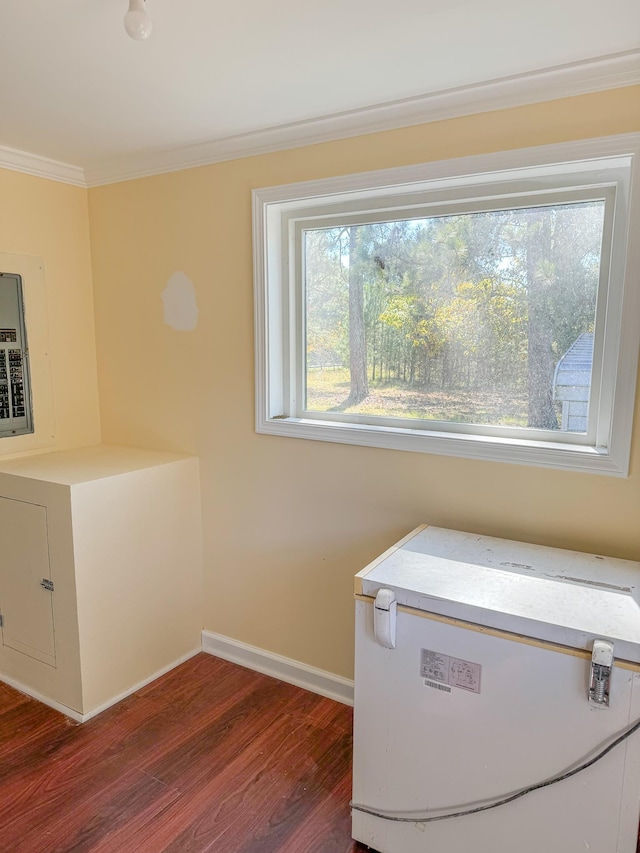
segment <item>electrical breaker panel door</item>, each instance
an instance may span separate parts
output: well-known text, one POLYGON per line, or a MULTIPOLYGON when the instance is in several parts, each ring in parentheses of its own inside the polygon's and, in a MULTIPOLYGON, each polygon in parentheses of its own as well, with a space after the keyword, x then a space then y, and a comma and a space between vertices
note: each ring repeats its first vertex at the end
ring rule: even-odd
POLYGON ((1 637, 3 645, 55 667, 55 655, 52 604, 52 586, 50 574, 46 507, 4 498, 0 498, 0 613, 2 617, 1 637))
POLYGON ((21 276, 14 274, 0 272, 0 438, 8 436, 33 432, 27 344, 24 319, 21 276))

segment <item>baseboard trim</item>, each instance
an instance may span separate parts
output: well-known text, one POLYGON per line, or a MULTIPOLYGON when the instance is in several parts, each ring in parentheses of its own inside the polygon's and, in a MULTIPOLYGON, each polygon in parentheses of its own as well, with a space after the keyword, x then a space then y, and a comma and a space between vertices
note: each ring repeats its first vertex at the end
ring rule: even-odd
POLYGON ((138 683, 86 713, 81 713, 44 695, 38 691, 18 681, 0 673, 0 681, 29 696, 59 712, 79 723, 83 723, 91 719, 175 668, 201 652, 201 648, 197 647, 138 683))
POLYGON ((79 723, 84 723, 146 686, 199 653, 204 652, 278 679, 347 705, 353 705, 354 689, 353 681, 297 661, 210 631, 202 631, 202 647, 196 648, 105 702, 85 713, 81 713, 4 674, 0 674, 0 681, 61 713, 79 723))
POLYGON ((59 703, 26 685, 4 674, 0 674, 0 681, 8 685, 18 691, 42 703, 80 723, 84 721, 82 714, 63 704, 59 703))
POLYGON ((85 722, 101 713, 164 675, 201 652, 201 648, 197 647, 166 666, 157 671, 148 677, 129 688, 125 691, 110 699, 83 715, 81 722, 85 722))
POLYGON ((226 636, 204 630, 202 634, 202 651, 213 655, 337 701, 347 705, 353 705, 354 689, 353 681, 323 670, 309 666, 299 661, 273 653, 261 648, 252 646, 226 636))

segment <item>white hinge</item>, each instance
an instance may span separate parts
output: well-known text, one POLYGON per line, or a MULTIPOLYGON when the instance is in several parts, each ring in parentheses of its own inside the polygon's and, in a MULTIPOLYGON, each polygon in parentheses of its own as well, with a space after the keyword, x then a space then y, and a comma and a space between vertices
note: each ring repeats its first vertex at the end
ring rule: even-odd
POLYGON ((47 591, 49 591, 53 592, 54 590, 54 583, 49 579, 45 578, 44 577, 40 583, 41 587, 47 591))
POLYGON ((614 649, 613 643, 607 640, 599 639, 594 641, 592 655, 589 684, 588 699, 589 703, 600 708, 608 708, 610 704, 610 684, 614 661, 613 655, 614 649))
POLYGON ((396 639, 397 604, 393 591, 386 589, 380 589, 377 594, 374 605, 374 633, 377 642, 383 646, 391 649, 395 648, 396 639))

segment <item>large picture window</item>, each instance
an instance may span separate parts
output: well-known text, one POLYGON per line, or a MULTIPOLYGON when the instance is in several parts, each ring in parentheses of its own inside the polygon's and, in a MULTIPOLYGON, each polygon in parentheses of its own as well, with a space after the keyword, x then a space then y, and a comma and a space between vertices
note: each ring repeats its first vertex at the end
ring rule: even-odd
POLYGON ((258 431, 285 435, 621 474, 627 474, 638 348, 638 281, 628 237, 632 214, 631 179, 638 138, 626 137, 447 162, 296 186, 254 191, 255 233, 258 431))

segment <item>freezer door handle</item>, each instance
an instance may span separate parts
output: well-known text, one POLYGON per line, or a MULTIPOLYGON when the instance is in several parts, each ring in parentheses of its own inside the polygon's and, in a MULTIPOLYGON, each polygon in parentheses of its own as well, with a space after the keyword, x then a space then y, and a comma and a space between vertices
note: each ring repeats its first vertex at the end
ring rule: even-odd
POLYGON ((374 632, 376 641, 381 645, 387 648, 393 649, 396 645, 396 630, 397 604, 393 591, 388 589, 380 589, 377 593, 374 605, 374 632))

